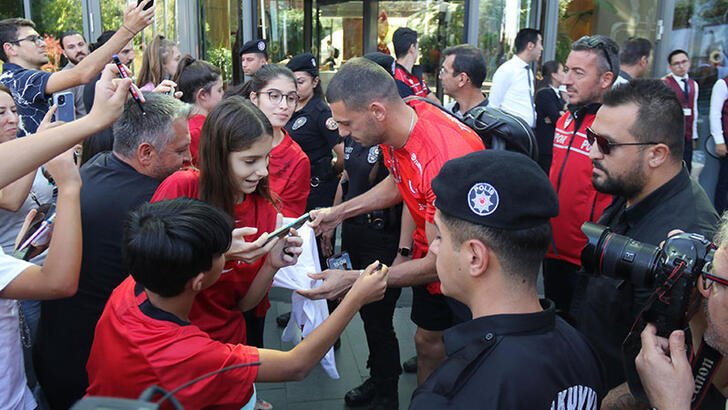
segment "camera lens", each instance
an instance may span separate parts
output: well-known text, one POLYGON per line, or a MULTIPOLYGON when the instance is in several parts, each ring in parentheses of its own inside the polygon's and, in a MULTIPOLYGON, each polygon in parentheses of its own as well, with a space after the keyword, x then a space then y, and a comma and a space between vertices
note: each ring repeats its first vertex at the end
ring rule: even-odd
POLYGON ((651 287, 661 258, 661 253, 658 247, 640 242, 627 237, 613 233, 609 228, 589 222, 582 224, 582 229, 588 240, 588 242, 581 254, 582 264, 586 271, 599 275, 604 275, 622 279, 629 280, 636 285, 651 287))
POLYGON ((58 103, 60 104, 64 104, 65 102, 65 97, 64 95, 60 95, 58 98, 58 103))

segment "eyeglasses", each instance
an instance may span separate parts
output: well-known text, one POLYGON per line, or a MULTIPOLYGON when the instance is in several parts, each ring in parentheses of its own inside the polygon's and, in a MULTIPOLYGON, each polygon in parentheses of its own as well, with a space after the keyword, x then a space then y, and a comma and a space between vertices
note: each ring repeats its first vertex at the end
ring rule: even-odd
POLYGON ((36 45, 40 45, 45 43, 45 40, 40 36, 36 34, 33 34, 20 39, 14 41, 10 41, 10 43, 14 43, 18 44, 23 41, 29 41, 35 43, 36 45))
POLYGON ((705 290, 709 289, 714 281, 715 282, 724 286, 728 286, 728 279, 715 275, 711 273, 713 266, 712 262, 707 262, 703 268, 701 274, 703 278, 703 286, 705 290))
POLYGON ((676 66, 674 67, 686 65, 689 63, 689 60, 683 60, 679 61, 676 61, 670 64, 672 66, 676 66))
POLYGON ((270 90, 258 92, 261 94, 267 94, 270 101, 274 104, 279 104, 285 96, 286 104, 290 107, 295 107, 298 102, 300 98, 296 92, 291 92, 287 94, 283 94, 282 90, 274 89, 268 89, 270 90))
POLYGON ((616 73, 611 59, 609 55, 608 46, 602 39, 596 36, 583 36, 576 42, 586 44, 589 48, 594 49, 601 49, 606 59, 611 72, 616 73))
POLYGON ((594 145, 595 141, 601 153, 605 155, 609 155, 612 147, 632 145, 634 146, 649 145, 655 145, 660 143, 658 142, 644 142, 622 143, 616 143, 608 141, 605 137, 595 133, 590 127, 586 127, 586 134, 588 142, 592 145, 594 145))

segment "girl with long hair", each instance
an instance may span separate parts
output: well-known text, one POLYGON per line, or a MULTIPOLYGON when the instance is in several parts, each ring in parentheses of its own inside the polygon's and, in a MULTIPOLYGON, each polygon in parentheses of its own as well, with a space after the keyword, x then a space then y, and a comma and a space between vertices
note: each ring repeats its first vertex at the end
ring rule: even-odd
POLYGON ((202 128, 200 140, 199 170, 194 168, 179 171, 164 180, 153 197, 151 202, 185 196, 202 200, 223 210, 234 218, 233 244, 227 253, 224 274, 216 283, 198 294, 189 319, 216 340, 229 343, 247 343, 245 320, 242 313, 256 307, 266 295, 275 273, 279 268, 295 264, 301 251, 302 240, 296 235, 267 242, 268 234, 276 228, 277 211, 273 204, 268 183, 268 161, 273 141, 273 129, 266 116, 252 104, 239 97, 232 97, 218 104, 209 114, 202 128))
POLYGON ((177 44, 161 35, 156 35, 144 50, 141 67, 137 81, 138 87, 143 91, 151 91, 164 80, 168 80, 172 78, 177 71, 177 67, 181 57, 177 44))

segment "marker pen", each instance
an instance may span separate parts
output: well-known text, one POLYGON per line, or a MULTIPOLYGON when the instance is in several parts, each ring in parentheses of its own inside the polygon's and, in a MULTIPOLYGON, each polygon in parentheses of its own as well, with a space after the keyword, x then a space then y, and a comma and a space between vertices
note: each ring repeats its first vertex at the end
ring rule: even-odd
MULTIPOLYGON (((131 77, 125 67, 121 62, 117 54, 112 55, 112 59, 114 63, 117 67, 119 71, 121 78, 131 78, 131 77)), ((139 106, 142 113, 145 113, 142 101, 140 96, 133 84, 128 87, 133 98, 139 106)))

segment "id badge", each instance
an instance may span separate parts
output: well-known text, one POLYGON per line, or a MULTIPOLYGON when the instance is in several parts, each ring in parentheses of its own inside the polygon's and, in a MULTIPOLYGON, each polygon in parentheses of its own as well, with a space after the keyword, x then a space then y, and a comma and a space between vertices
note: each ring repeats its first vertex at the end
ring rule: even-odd
POLYGON ((329 269, 345 270, 349 270, 353 269, 352 263, 348 252, 344 251, 339 254, 333 256, 327 259, 327 265, 329 269))
POLYGON ((684 116, 692 116, 692 110, 689 108, 683 108, 683 112, 684 116))

